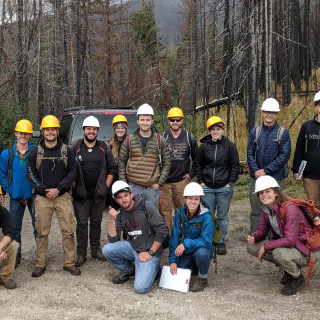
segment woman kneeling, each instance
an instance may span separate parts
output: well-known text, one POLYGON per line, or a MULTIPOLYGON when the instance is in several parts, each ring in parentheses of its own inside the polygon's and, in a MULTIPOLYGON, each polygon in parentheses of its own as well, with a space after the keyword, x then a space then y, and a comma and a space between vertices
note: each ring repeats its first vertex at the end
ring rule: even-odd
MULTIPOLYGON (((252 256, 257 256, 260 261, 266 260, 274 263, 284 271, 284 275, 280 282, 284 286, 280 292, 284 295, 294 295, 304 286, 306 278, 301 274, 301 267, 308 266, 310 251, 306 246, 307 240, 306 231, 298 226, 301 225, 310 229, 311 227, 304 215, 297 205, 291 204, 286 207, 285 211, 286 219, 281 219, 280 207, 286 200, 285 196, 281 194, 277 181, 273 177, 265 175, 258 178, 255 187, 255 193, 257 193, 262 204, 262 209, 260 221, 257 230, 252 234, 247 237, 248 247, 248 251, 252 256), (265 239, 269 235, 271 235, 268 240, 265 239)), ((314 260, 320 259, 319 251, 312 251, 314 260)), ((310 237, 314 234, 310 231, 308 231, 310 237)))
POLYGON ((208 276, 208 271, 213 254, 213 250, 212 241, 215 228, 213 221, 210 214, 210 208, 202 199, 204 194, 201 186, 197 183, 191 182, 184 188, 185 205, 179 208, 175 215, 170 242, 170 250, 169 254, 170 270, 171 274, 177 274, 177 268, 191 269, 195 264, 198 269, 198 280, 192 284, 190 290, 194 292, 203 290, 208 284, 207 280, 208 276))

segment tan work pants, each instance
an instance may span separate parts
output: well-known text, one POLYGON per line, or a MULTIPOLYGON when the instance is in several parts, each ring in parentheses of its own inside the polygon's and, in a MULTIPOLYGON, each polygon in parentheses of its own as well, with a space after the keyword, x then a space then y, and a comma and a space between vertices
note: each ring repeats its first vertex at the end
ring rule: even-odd
POLYGON ((35 199, 35 209, 36 213, 35 218, 36 229, 38 233, 36 240, 37 249, 36 252, 36 267, 45 267, 47 262, 48 238, 50 230, 53 213, 55 210, 62 234, 62 244, 64 252, 64 266, 69 267, 75 265, 75 245, 74 234, 76 227, 76 221, 71 200, 70 194, 67 192, 53 200, 50 200, 43 196, 37 195, 35 199))
POLYGON ((315 201, 317 206, 320 206, 320 180, 308 178, 303 178, 303 181, 304 189, 308 199, 310 200, 314 200, 315 201))
POLYGON ((8 280, 12 278, 13 277, 15 264, 17 252, 19 247, 19 243, 17 243, 14 239, 12 242, 7 245, 7 246, 3 248, 7 255, 7 257, 5 260, 1 260, 0 269, 0 279, 3 280, 8 280))

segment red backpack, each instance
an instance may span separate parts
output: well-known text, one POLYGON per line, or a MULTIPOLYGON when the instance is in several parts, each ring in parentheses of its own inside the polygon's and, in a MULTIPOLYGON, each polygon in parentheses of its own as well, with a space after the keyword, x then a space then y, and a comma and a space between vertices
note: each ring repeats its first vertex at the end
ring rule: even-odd
MULTIPOLYGON (((304 214, 305 217, 312 228, 306 227, 300 224, 299 228, 304 229, 306 234, 307 240, 306 247, 311 251, 319 247, 320 247, 320 210, 316 206, 315 202, 312 200, 296 199, 289 197, 286 198, 289 200, 283 203, 280 208, 280 213, 283 220, 286 220, 286 209, 288 205, 293 204, 299 207, 304 214), (313 235, 310 237, 307 231, 313 232, 313 235)), ((308 271, 307 286, 309 285, 309 281, 314 262, 312 255, 310 253, 310 258, 309 262, 308 271)))

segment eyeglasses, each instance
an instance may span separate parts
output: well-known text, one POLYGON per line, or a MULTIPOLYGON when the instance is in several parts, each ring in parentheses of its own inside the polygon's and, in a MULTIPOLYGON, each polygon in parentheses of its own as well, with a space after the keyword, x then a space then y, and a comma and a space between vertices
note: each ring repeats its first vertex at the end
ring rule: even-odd
POLYGON ((171 119, 170 117, 169 121, 173 123, 174 122, 180 123, 182 119, 171 119))

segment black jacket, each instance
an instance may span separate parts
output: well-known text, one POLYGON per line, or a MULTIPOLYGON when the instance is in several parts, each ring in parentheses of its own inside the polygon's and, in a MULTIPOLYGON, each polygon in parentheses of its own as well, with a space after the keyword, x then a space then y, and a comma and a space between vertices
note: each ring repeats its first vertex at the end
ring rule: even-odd
POLYGON ((320 165, 319 167, 320 159, 320 123, 316 119, 317 115, 315 118, 304 123, 302 125, 297 139, 293 162, 293 167, 292 169, 293 173, 298 173, 299 167, 302 160, 306 160, 307 164, 304 171, 303 176, 307 178, 316 179, 320 179, 320 165))
POLYGON ((77 168, 74 155, 72 151, 68 146, 67 151, 67 166, 66 168, 65 163, 61 156, 62 141, 58 138, 56 146, 52 148, 47 148, 43 139, 41 139, 39 143, 44 148, 44 158, 41 162, 40 166, 37 170, 36 166, 38 147, 32 148, 29 154, 26 171, 27 180, 35 189, 36 194, 40 194, 42 196, 46 196, 46 189, 55 188, 59 189, 59 197, 71 189, 72 183, 76 179, 77 168), (52 159, 45 159, 50 158, 52 159))
MULTIPOLYGON (((97 142, 99 149, 100 164, 99 179, 96 185, 94 197, 96 203, 103 201, 105 201, 109 190, 106 184, 107 175, 111 175, 115 176, 117 174, 117 170, 113 155, 109 146, 104 142, 97 140, 97 142)), ((83 174, 81 162, 78 157, 81 155, 81 145, 83 142, 82 138, 75 143, 73 147, 73 151, 76 156, 76 160, 78 168, 75 184, 73 190, 73 194, 76 199, 84 201, 87 199, 87 194, 83 174)))
POLYGON ((230 182, 233 183, 237 181, 240 167, 238 151, 235 145, 230 140, 223 136, 220 140, 216 142, 212 141, 211 135, 207 135, 199 141, 202 143, 199 149, 196 161, 197 175, 197 179, 199 184, 203 183, 207 186, 213 189, 223 187, 230 182))

